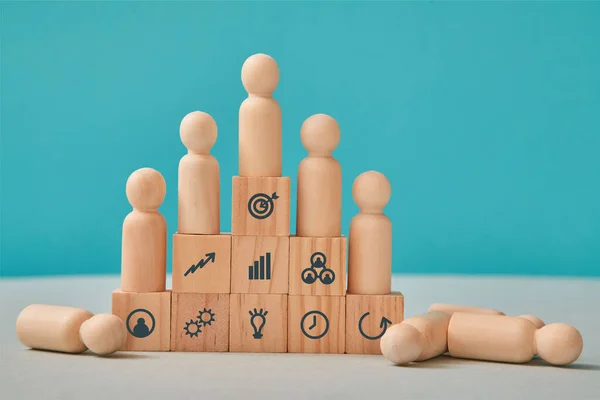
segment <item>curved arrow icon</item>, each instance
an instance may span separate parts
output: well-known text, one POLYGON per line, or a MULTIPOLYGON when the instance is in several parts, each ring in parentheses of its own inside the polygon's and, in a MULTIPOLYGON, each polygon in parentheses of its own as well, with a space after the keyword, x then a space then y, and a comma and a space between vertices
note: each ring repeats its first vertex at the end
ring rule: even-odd
POLYGON ((389 324, 390 326, 392 323, 390 320, 385 317, 382 317, 380 325, 380 328, 383 330, 376 336, 370 336, 365 333, 362 328, 362 323, 365 318, 371 313, 369 312, 364 313, 359 320, 358 324, 359 332, 360 332, 362 336, 369 340, 376 340, 382 337, 385 333, 389 324))
POLYGON ((203 259, 200 260, 196 265, 192 265, 185 273, 184 276, 186 276, 191 273, 193 274, 197 269, 202 268, 207 264, 210 262, 214 262, 215 260, 215 252, 211 252, 206 254, 207 258, 203 259))

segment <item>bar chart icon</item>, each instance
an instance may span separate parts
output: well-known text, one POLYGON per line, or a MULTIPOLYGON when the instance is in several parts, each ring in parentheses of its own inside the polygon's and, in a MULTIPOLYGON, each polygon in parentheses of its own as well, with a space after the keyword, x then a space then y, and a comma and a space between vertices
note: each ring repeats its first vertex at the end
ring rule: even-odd
POLYGON ((271 280, 271 253, 267 251, 266 256, 260 256, 259 261, 254 261, 254 263, 248 267, 248 280, 271 280))

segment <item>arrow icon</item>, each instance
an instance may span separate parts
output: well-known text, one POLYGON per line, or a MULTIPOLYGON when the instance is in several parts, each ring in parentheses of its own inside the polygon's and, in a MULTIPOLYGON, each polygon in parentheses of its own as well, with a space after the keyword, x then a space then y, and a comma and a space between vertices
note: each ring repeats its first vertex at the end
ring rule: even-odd
POLYGON ((362 336, 369 340, 376 340, 380 338, 384 335, 387 330, 388 325, 392 325, 392 321, 391 321, 385 317, 385 316, 381 318, 380 327, 383 330, 376 336, 370 336, 365 333, 362 328, 362 323, 365 318, 371 313, 369 312, 364 313, 359 320, 358 327, 360 332, 362 336))
POLYGON ((201 259, 196 265, 192 265, 185 273, 184 276, 186 276, 191 273, 192 274, 198 269, 200 269, 210 262, 214 263, 215 259, 215 254, 216 253, 212 252, 206 254, 206 258, 205 259, 201 259))

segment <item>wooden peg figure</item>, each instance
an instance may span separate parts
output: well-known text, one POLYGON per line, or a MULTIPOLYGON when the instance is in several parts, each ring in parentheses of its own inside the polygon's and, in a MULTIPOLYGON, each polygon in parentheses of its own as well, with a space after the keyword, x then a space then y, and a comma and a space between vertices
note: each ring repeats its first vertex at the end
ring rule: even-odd
POLYGON ((504 362, 519 363, 529 362, 536 354, 542 359, 554 365, 564 365, 572 363, 578 359, 583 349, 583 339, 578 330, 572 326, 561 323, 553 323, 545 326, 541 320, 533 322, 525 317, 516 317, 455 312, 450 319, 447 336, 449 353, 452 357, 504 362), (542 327, 538 328, 541 321, 542 327))
POLYGON ((121 291, 134 292, 160 292, 165 290, 166 280, 166 249, 167 245, 166 232, 166 220, 157 210, 164 200, 166 192, 166 184, 162 175, 157 171, 151 168, 142 168, 133 172, 128 179, 126 186, 126 195, 134 210, 126 216, 123 224, 122 241, 121 291))
POLYGON ((341 237, 341 219, 342 179, 340 163, 331 156, 340 141, 340 128, 334 118, 324 114, 317 114, 308 118, 303 124, 300 131, 301 140, 309 155, 301 161, 298 171, 297 229, 297 236, 328 237, 341 237))
POLYGON ((391 187, 389 182, 383 174, 375 171, 367 171, 358 176, 354 182, 352 190, 353 198, 361 211, 351 220, 349 240, 348 293, 354 294, 381 295, 391 293, 392 224, 389 218, 383 214, 383 209, 389 201, 391 196, 391 187))
POLYGON ((184 234, 220 234, 220 171, 218 161, 209 153, 216 140, 217 136, 217 126, 213 118, 207 113, 196 111, 185 116, 180 125, 180 136, 183 143, 188 150, 188 154, 180 159, 178 174, 178 232, 184 234))
POLYGON ((239 112, 239 175, 246 177, 280 177, 282 173, 282 115, 280 105, 272 96, 278 84, 279 78, 279 70, 276 61, 268 55, 262 54, 255 54, 247 59, 242 66, 241 78, 244 87, 248 93, 248 98, 242 102, 239 112))

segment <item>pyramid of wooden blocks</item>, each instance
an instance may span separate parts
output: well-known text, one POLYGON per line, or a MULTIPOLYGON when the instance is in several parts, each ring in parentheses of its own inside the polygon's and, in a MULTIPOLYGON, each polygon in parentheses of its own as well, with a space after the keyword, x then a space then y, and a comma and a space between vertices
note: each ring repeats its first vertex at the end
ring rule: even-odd
POLYGON ((180 138, 187 151, 178 164, 178 228, 173 236, 172 257, 172 291, 165 290, 166 253, 167 241, 165 220, 158 211, 166 192, 164 179, 157 171, 147 168, 134 171, 127 183, 127 197, 134 208, 123 224, 122 288, 113 292, 113 312, 125 320, 129 332, 125 350, 200 352, 267 352, 380 354, 379 341, 389 326, 403 320, 404 301, 401 293, 391 293, 391 222, 382 212, 392 193, 386 177, 375 171, 366 172, 356 179, 352 189, 354 199, 361 211, 352 219, 349 240, 341 234, 342 174, 340 163, 332 156, 340 140, 340 128, 332 117, 321 113, 308 117, 300 129, 300 137, 307 154, 298 167, 296 235, 290 236, 291 179, 282 175, 282 115, 280 106, 273 96, 279 80, 279 70, 276 61, 263 53, 248 58, 242 67, 242 83, 248 95, 239 108, 239 175, 232 179, 232 220, 231 235, 220 232, 220 165, 210 152, 217 139, 217 125, 210 115, 199 111, 185 115, 180 126, 180 138))

